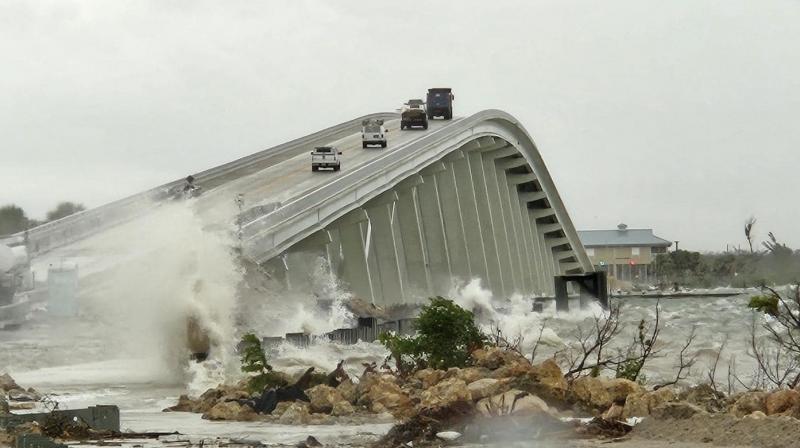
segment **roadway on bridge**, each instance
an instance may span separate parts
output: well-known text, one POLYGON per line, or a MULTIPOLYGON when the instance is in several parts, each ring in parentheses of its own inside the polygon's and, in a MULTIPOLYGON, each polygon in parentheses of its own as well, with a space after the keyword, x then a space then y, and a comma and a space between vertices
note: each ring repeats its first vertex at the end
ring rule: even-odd
MULTIPOLYGON (((432 119, 427 130, 417 129, 399 130, 400 120, 387 120, 388 138, 387 148, 374 147, 362 148, 360 131, 332 141, 315 141, 306 148, 291 150, 294 155, 288 158, 285 154, 272 159, 273 164, 261 163, 261 170, 244 175, 240 170, 204 186, 202 196, 186 202, 194 211, 205 229, 215 231, 234 231, 236 218, 239 212, 236 199, 240 193, 244 200, 244 210, 262 205, 273 204, 277 206, 298 199, 336 178, 347 175, 395 151, 402 151, 404 145, 441 130, 460 118, 449 121, 432 119), (314 146, 333 145, 342 151, 342 166, 339 172, 327 170, 312 172, 310 153, 314 146)), ((161 222, 149 218, 150 213, 145 213, 133 220, 102 231, 87 238, 56 249, 35 259, 33 264, 38 276, 46 274, 47 267, 65 260, 78 262, 81 266, 81 276, 101 272, 120 261, 134 256, 144 250, 152 250, 156 248, 139 247, 147 244, 149 232, 153 231, 152 226, 161 222), (131 239, 130 235, 138 233, 142 235, 141 240, 131 239)), ((159 210, 164 204, 154 203, 150 212, 159 210)))

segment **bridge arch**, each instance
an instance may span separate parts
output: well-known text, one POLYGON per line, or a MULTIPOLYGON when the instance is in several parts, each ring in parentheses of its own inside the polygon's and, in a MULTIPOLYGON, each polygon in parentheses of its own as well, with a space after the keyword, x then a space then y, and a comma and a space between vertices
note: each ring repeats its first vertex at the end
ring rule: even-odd
POLYGON ((381 305, 413 303, 433 294, 447 294, 453 280, 478 278, 499 297, 515 293, 552 295, 554 275, 592 271, 591 264, 534 141, 514 117, 500 110, 486 110, 427 134, 313 191, 243 225, 244 252, 250 259, 282 269, 289 284, 307 282, 308 262, 321 255, 355 295, 381 305))

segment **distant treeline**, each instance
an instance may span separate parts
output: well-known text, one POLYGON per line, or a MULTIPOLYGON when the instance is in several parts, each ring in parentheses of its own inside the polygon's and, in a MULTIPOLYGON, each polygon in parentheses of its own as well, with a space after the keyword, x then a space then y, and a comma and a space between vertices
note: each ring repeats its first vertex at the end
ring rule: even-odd
POLYGON ((791 284, 800 282, 800 250, 794 250, 776 240, 771 232, 768 241, 763 242, 764 250, 740 251, 721 253, 703 253, 680 250, 659 255, 656 259, 656 271, 660 279, 669 286, 677 282, 680 286, 697 287, 713 287, 718 286, 749 287, 763 285, 778 285, 791 284))
POLYGON ((47 222, 53 221, 81 211, 85 210, 85 205, 77 203, 65 201, 57 204, 56 207, 48 212, 45 220, 38 220, 29 218, 23 209, 15 204, 11 204, 0 206, 0 236, 8 235, 20 232, 47 222))

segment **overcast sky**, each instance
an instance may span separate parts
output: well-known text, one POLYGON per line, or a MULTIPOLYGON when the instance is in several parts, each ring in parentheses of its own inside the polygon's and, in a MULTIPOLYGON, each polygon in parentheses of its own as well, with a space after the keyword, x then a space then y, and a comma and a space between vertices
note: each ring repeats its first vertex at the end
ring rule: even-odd
POLYGON ((0 204, 14 202, 39 219, 59 200, 75 200, 93 207, 372 111, 393 110, 409 97, 421 97, 428 86, 452 86, 456 94, 456 115, 466 115, 488 108, 500 108, 518 117, 534 138, 578 229, 612 228, 622 221, 633 227, 652 227, 658 235, 694 250, 724 250, 727 243, 744 245, 742 226, 754 214, 759 240, 770 230, 794 247, 800 247, 800 13, 799 1, 471 1, 390 2, 372 1, 69 1, 0 0, 0 204))

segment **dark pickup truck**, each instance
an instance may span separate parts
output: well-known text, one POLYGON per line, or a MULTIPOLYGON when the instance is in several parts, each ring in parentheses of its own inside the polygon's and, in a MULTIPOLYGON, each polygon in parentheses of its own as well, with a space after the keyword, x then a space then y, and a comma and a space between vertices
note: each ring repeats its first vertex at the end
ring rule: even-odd
POLYGON ((427 104, 427 115, 429 119, 433 119, 435 117, 442 117, 447 120, 452 119, 453 113, 452 105, 454 98, 451 88, 433 88, 428 89, 426 106, 427 104))
POLYGON ((419 99, 412 99, 407 102, 401 112, 401 129, 409 129, 416 126, 422 127, 424 129, 428 129, 428 117, 426 114, 425 105, 423 101, 419 99))

